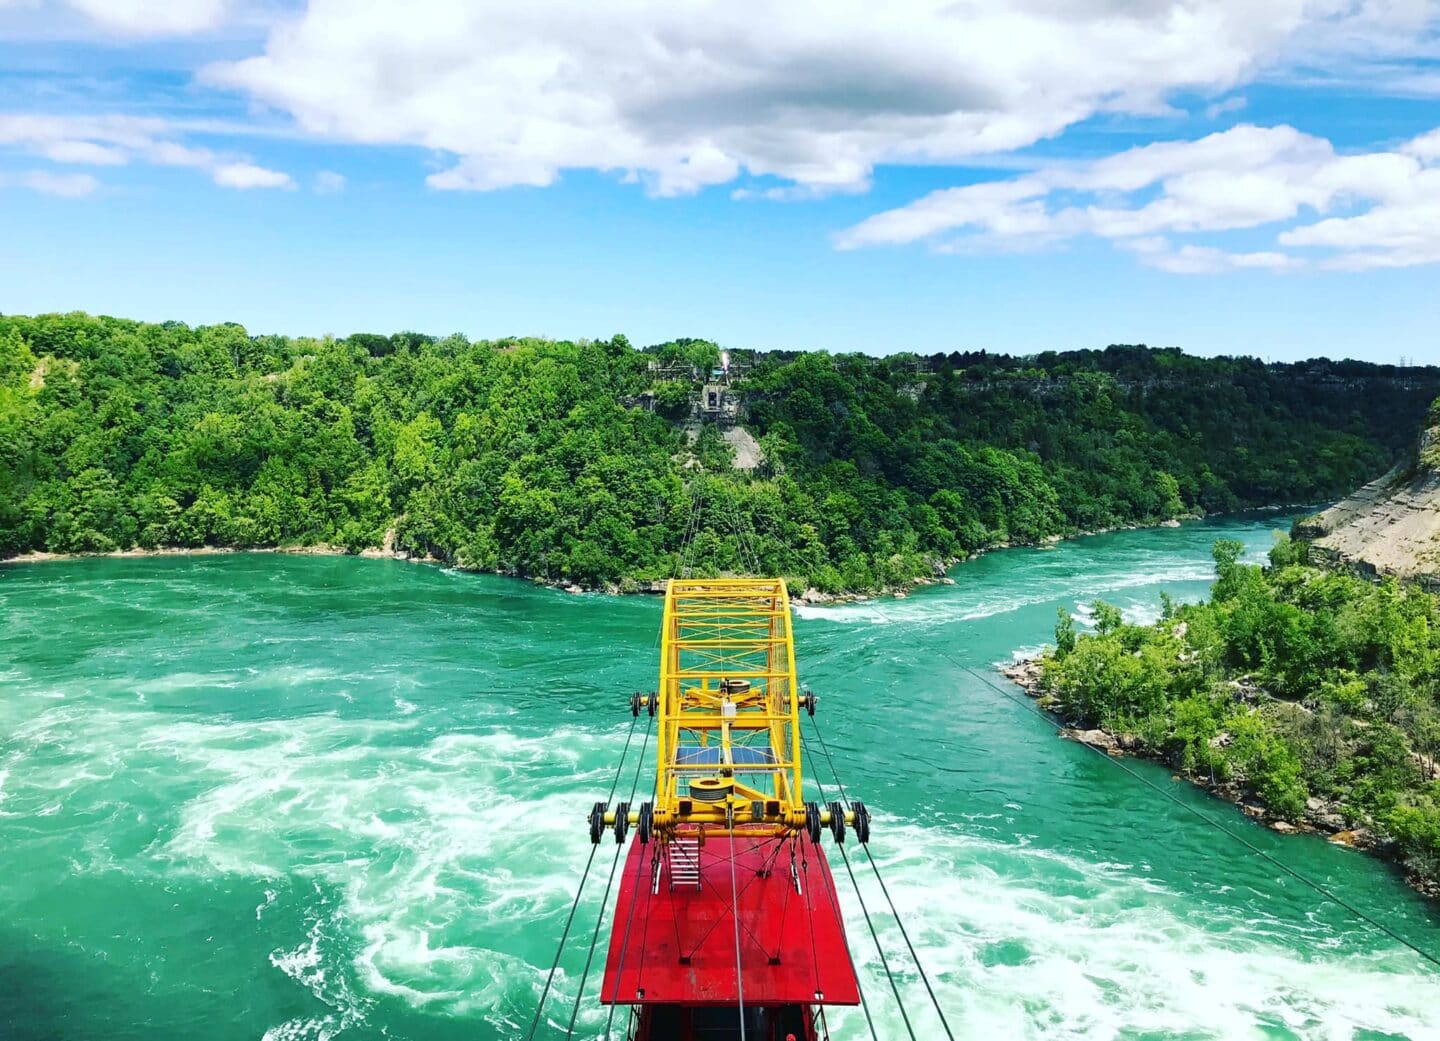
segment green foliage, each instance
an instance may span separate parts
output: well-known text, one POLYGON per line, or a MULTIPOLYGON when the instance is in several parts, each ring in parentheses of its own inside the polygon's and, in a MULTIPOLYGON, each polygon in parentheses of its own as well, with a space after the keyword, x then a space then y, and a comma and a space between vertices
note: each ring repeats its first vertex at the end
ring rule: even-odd
POLYGON ((1268 719, 1259 712, 1245 712, 1231 716, 1226 724, 1232 739, 1228 749, 1228 760, 1256 791, 1269 807, 1281 817, 1291 820, 1298 819, 1303 812, 1308 793, 1303 779, 1300 759, 1295 750, 1280 737, 1268 719))
POLYGON ((1147 653, 1155 649, 1148 647, 1138 655, 1127 650, 1118 631, 1112 631, 1106 635, 1078 640, 1072 651, 1046 675, 1067 717, 1086 727, 1108 724, 1124 729, 1129 721, 1141 719, 1163 708, 1167 700, 1171 668, 1163 653, 1147 653))
POLYGON ((731 352, 745 376, 733 386, 766 459, 753 473, 732 470, 734 451, 709 425, 689 442, 676 427, 720 357, 716 343, 690 338, 635 351, 623 336, 580 343, 358 333, 342 340, 250 336, 236 324, 191 328, 73 314, 0 317, 0 554, 172 545, 269 545, 328 542, 356 551, 392 536, 395 546, 464 566, 585 584, 665 577, 683 563, 703 574, 763 569, 833 593, 901 585, 975 551, 1101 527, 1337 492, 1381 471, 1397 448, 1393 429, 1419 417, 1440 385, 1440 372, 1407 368, 1403 384, 1383 366, 1278 366, 1125 347, 1017 359, 978 353, 929 357, 731 352))
POLYGON ((689 414, 692 401, 693 385, 681 380, 665 380, 654 386, 655 401, 654 406, 656 413, 672 420, 680 420, 689 414))
POLYGON ((1407 866, 1424 877, 1440 879, 1440 781, 1431 784, 1421 792, 1409 793, 1384 817, 1384 824, 1404 851, 1407 866))
POLYGON ((1244 546, 1240 541, 1220 539, 1216 541, 1212 548, 1212 557, 1216 564, 1217 578, 1211 594, 1218 600, 1228 600, 1235 596, 1244 582, 1243 566, 1239 564, 1239 558, 1243 554, 1244 546))
POLYGON ((1107 635, 1118 631, 1123 623, 1123 618, 1119 608, 1102 600, 1097 599, 1093 606, 1095 630, 1101 635, 1107 635))
POLYGON ((1063 606, 1057 609, 1057 620, 1054 631, 1056 646, 1056 657, 1062 659, 1072 652, 1076 646, 1077 638, 1073 617, 1063 606))
POLYGON ((1364 824, 1391 838, 1410 870, 1440 880, 1440 686, 1436 682, 1440 648, 1440 596, 1390 581, 1375 583, 1309 565, 1305 544, 1280 539, 1265 570, 1239 563, 1243 546, 1222 540, 1214 548, 1217 577, 1210 602, 1184 606, 1168 602, 1164 618, 1154 626, 1127 626, 1097 603, 1095 633, 1070 638, 1043 662, 1043 680, 1073 724, 1135 734, 1149 752, 1200 778, 1239 781, 1280 817, 1296 821, 1307 813, 1307 800, 1318 795, 1347 821, 1364 824))

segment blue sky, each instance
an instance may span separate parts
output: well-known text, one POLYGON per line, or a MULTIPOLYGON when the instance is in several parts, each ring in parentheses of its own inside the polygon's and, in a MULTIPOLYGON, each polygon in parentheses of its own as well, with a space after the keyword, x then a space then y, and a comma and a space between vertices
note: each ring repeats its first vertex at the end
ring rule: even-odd
POLYGON ((629 336, 638 344, 694 334, 735 346, 874 351, 986 349, 1021 352, 1141 341, 1202 352, 1440 361, 1435 318, 1440 256, 1440 8, 1413 0, 1276 0, 1272 3, 1092 0, 1074 5, 976 0, 954 3, 722 5, 643 1, 601 6, 554 0, 525 5, 197 0, 0 0, 0 312, 80 309, 154 320, 239 321, 255 332, 458 331, 471 335, 629 336))

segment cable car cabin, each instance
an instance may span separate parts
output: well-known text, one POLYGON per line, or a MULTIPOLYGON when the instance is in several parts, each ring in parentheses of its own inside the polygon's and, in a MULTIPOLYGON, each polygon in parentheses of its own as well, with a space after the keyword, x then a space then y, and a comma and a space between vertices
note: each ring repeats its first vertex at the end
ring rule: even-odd
POLYGON ((611 921, 611 936, 600 996, 603 1003, 631 1008, 630 1037, 636 1041, 811 1041, 826 1038, 825 1006, 861 1003, 831 870, 820 845, 824 827, 841 843, 849 825, 859 843, 869 841, 869 816, 863 803, 819 805, 802 797, 800 710, 814 714, 815 698, 797 687, 787 590, 780 579, 671 580, 664 610, 659 690, 632 698, 632 714, 646 709, 655 722, 657 765, 653 800, 642 805, 596 803, 589 818, 592 842, 612 827, 620 844, 633 824, 639 840, 629 848, 611 921))
POLYGON ((860 997, 832 878, 821 848, 805 834, 782 836, 740 829, 732 836, 708 834, 702 844, 697 833, 685 829, 671 843, 631 846, 612 920, 612 934, 600 997, 605 1004, 631 1004, 633 1041, 730 1041, 811 1041, 829 1036, 823 1027, 824 1005, 858 1005, 860 997))

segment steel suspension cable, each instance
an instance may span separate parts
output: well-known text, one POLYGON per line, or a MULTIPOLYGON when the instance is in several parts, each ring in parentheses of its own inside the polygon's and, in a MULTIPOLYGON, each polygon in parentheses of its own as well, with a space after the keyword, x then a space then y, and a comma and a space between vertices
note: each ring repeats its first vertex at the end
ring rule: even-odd
POLYGON ((740 1033, 740 1041, 746 1041, 745 1012, 743 988, 743 975, 741 959, 740 927, 738 897, 735 868, 735 845, 737 837, 734 828, 734 806, 727 803, 727 825, 730 830, 731 853, 729 863, 732 892, 732 915, 734 926, 734 939, 735 943, 737 995, 740 1033))
MULTIPOLYGON (((623 768, 638 720, 638 715, 632 717, 632 721, 627 736, 626 743, 622 751, 622 755, 606 801, 607 805, 614 797, 623 768)), ((648 743, 649 725, 647 724, 646 739, 648 743)))
MULTIPOLYGON (((697 479, 697 489, 694 500, 696 522, 686 541, 681 573, 682 578, 690 577, 686 572, 692 570, 691 559, 695 551, 695 544, 704 525, 704 489, 697 479)), ((703 477, 703 469, 699 475, 703 477)))
MULTIPOLYGON (((636 882, 637 888, 632 898, 626 918, 626 924, 622 938, 620 959, 617 964, 615 990, 612 996, 610 1012, 606 1024, 605 1041, 609 1041, 613 1021, 618 1004, 619 990, 624 963, 628 948, 628 940, 637 900, 638 886, 645 862, 645 857, 643 853, 637 860, 636 882)), ((640 770, 644 760, 644 748, 642 745, 641 763, 637 765, 635 779, 632 785, 631 802, 638 791, 638 782, 640 770)), ((658 790, 658 771, 652 787, 652 802, 658 790)), ((648 911, 649 887, 647 884, 647 925, 648 923, 648 911)), ((647 746, 649 731, 647 727, 647 746)))
MULTIPOLYGON (((617 842, 615 852, 604 893, 597 916, 596 923, 566 1035, 567 1039, 573 1037, 574 1030, 597 944, 600 931, 604 920, 610 894, 619 860, 624 847, 623 843, 617 842)), ((650 717, 650 721, 647 725, 636 767, 631 796, 633 801, 654 721, 654 717, 650 717)), ((632 717, 632 734, 634 721, 639 717, 632 717)), ((628 802, 624 805, 628 810, 628 802)))
MULTIPOLYGON (((608 1016, 604 1035, 605 1041, 609 1041, 614 1018, 618 1006, 621 978, 626 957, 629 937, 633 920, 635 906, 638 901, 638 889, 645 866, 646 858, 643 852, 637 860, 636 883, 631 902, 626 918, 626 923, 622 938, 620 956, 617 966, 614 991, 610 1003, 610 1012, 608 1016)), ((647 884, 647 902, 649 893, 647 884)))
POLYGON ((738 503, 732 501, 730 515, 731 525, 736 538, 737 552, 742 564, 749 567, 754 575, 760 575, 760 566, 758 557, 747 535, 742 529, 740 512, 738 503))
MULTIPOLYGON (((646 858, 643 853, 637 860, 636 880, 637 892, 633 895, 622 938, 620 959, 617 964, 615 990, 612 995, 610 1012, 606 1022, 605 1039, 609 1041, 612 1026, 618 1004, 620 982, 628 947, 628 943, 635 905, 638 901, 638 887, 645 865, 646 858)), ((649 885, 647 883, 647 924, 648 916, 649 885)), ((642 934, 642 952, 644 947, 644 938, 642 934)))
MULTIPOLYGON (((867 860, 879 883, 892 915, 900 931, 910 954, 948 1038, 954 1041, 954 1037, 939 1001, 886 885, 873 855, 866 844, 862 844, 867 860)), ((814 732, 821 744, 822 750, 846 809, 850 809, 851 803, 840 779, 827 744, 815 718, 811 715, 810 720, 814 732)), ((848 865, 848 858, 842 845, 840 850, 848 865)))
POLYGON ((698 529, 699 513, 699 503, 698 492, 686 487, 689 500, 686 526, 683 533, 676 564, 676 573, 671 577, 685 577, 684 571, 691 543, 698 529))
MULTIPOLYGON (((533 1039, 543 1012, 543 1008, 549 993, 571 929, 599 844, 593 844, 563 930, 562 935, 544 985, 527 1038, 533 1039)), ((607 804, 613 797, 624 768, 625 759, 639 717, 632 717, 632 722, 628 732, 625 748, 615 774, 607 804)))
MULTIPOLYGON (((1177 805, 1275 867, 1435 966, 1440 967, 1440 957, 1416 945, 1370 915, 1222 824, 1132 769, 1120 759, 1090 745, 1084 745, 1133 778, 1177 805)), ((965 665, 941 650, 940 655, 993 690, 1022 706, 1060 732, 1064 732, 1064 726, 1034 706, 1024 697, 1005 690, 978 670, 965 665)))
MULTIPOLYGON (((889 983, 895 998, 907 1032, 912 1041, 916 1041, 916 1036, 912 1027, 896 982, 864 899, 842 843, 837 843, 858 900, 889 983)), ((815 778, 823 802, 825 793, 823 783, 815 778)), ((804 740, 802 731, 802 745, 804 740)), ((836 779, 838 784, 838 773, 836 779)))
POLYGON ((593 845, 587 862, 558 947, 537 1007, 527 1038, 533 1039, 542 1013, 544 1004, 549 992, 583 891, 598 845, 593 845))
MULTIPOLYGON (((860 1011, 865 1013, 865 1022, 870 1028, 870 1041, 880 1041, 880 1035, 876 1034, 876 1021, 870 1018, 870 1002, 865 1001, 865 989, 860 984, 860 973, 855 973, 855 989, 860 995, 860 1011)), ((840 896, 835 889, 835 884, 827 871, 822 871, 821 876, 825 881, 825 893, 829 898, 829 904, 835 912, 835 916, 840 917, 840 896)), ((840 929, 840 941, 845 944, 845 954, 850 960, 851 969, 855 964, 855 956, 850 947, 850 940, 845 934, 845 929, 840 929)), ((811 778, 818 787, 819 778, 811 778)), ((818 852, 819 844, 815 844, 818 852)))

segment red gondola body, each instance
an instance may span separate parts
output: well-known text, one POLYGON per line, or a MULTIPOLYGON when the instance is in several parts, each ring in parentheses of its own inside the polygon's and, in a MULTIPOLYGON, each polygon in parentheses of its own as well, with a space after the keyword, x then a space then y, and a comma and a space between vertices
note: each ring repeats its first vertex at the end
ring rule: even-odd
POLYGON ((857 1005, 860 999, 833 880, 823 851, 804 836, 748 835, 738 830, 733 838, 722 834, 688 840, 682 835, 673 845, 632 846, 626 861, 615 912, 601 996, 604 1003, 634 1006, 631 1036, 637 1041, 708 1041, 738 1037, 743 1007, 747 1041, 804 1041, 825 1036, 818 1025, 825 1005, 857 1005), (732 851, 736 900, 732 901, 732 851))

